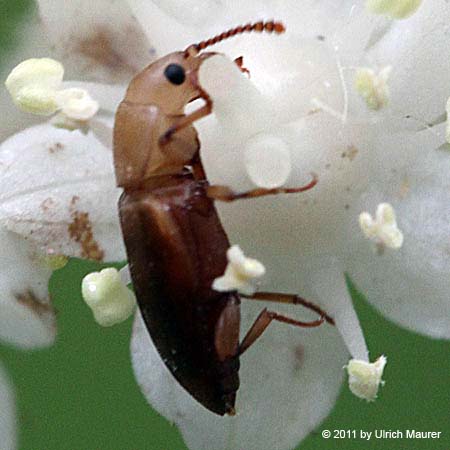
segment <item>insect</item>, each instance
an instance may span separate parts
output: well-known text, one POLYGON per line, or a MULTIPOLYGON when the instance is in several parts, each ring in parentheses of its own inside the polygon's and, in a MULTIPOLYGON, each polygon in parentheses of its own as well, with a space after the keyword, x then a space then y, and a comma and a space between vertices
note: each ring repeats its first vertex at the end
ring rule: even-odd
MULTIPOLYGON (((209 186, 199 155, 200 144, 193 123, 212 112, 212 101, 198 84, 198 72, 202 63, 214 53, 201 51, 222 40, 244 32, 284 32, 284 26, 278 21, 260 21, 231 29, 212 38, 190 46, 184 51, 174 52, 152 63, 134 77, 116 114, 114 133, 114 160, 117 183, 124 190, 119 202, 121 225, 132 279, 138 303, 149 333, 164 362, 176 379, 194 398, 211 411, 220 415, 235 413, 236 394, 239 387, 239 357, 263 332, 272 320, 303 327, 319 326, 325 321, 333 324, 333 319, 317 306, 293 294, 259 292, 245 298, 303 305, 319 314, 320 319, 310 322, 300 322, 264 308, 240 344, 239 337, 241 296, 236 292, 218 292, 212 289, 213 280, 223 274, 227 264, 226 253, 230 244, 218 217, 214 204, 214 200, 231 201, 273 194, 302 192, 312 188, 318 182, 315 178, 307 185, 297 188, 256 189, 242 193, 236 193, 226 186, 209 186), (204 99, 204 105, 188 115, 184 115, 184 106, 198 98, 204 99)), ((244 71, 241 57, 235 63, 244 71)))

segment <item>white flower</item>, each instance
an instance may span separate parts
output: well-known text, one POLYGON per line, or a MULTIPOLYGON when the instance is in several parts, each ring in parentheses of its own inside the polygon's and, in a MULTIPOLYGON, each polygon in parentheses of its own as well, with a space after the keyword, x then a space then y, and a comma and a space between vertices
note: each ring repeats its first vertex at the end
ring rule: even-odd
MULTIPOLYGON (((12 231, 0 230, 0 284, 3 292, 0 298, 0 341, 24 350, 43 348, 52 345, 55 339, 56 331, 55 315, 50 300, 47 287, 51 272, 50 263, 55 267, 56 260, 52 257, 40 257, 37 248, 12 231)), ((16 450, 16 417, 13 388, 6 373, 0 363, 0 437, 2 450, 16 450)))
MULTIPOLYGON (((16 135, 1 144, 0 151, 0 283, 2 292, 0 299, 0 340, 23 349, 31 349, 49 346, 54 342, 56 331, 54 312, 48 296, 48 282, 52 271, 63 265, 66 259, 62 254, 116 260, 125 258, 119 234, 115 200, 119 193, 115 188, 110 151, 105 149, 91 132, 86 135, 56 129, 50 125, 39 125, 16 135)), ((88 10, 81 8, 83 2, 74 1, 64 6, 66 13, 72 8, 80 19, 85 11, 83 30, 78 21, 73 28, 67 24, 73 20, 73 13, 66 16, 67 21, 59 20, 58 26, 66 38, 41 30, 51 19, 50 15, 27 26, 23 34, 27 43, 11 59, 2 61, 3 72, 0 77, 5 80, 12 67, 27 58, 52 54, 57 47, 65 54, 64 62, 69 73, 89 75, 94 79, 105 73, 114 75, 116 82, 127 78, 147 62, 149 46, 133 24, 131 15, 122 13, 128 9, 118 4, 105 8, 105 3, 93 14, 93 2, 88 10), (119 13, 122 28, 111 28, 110 16, 119 13), (130 56, 140 55, 141 63, 132 68, 127 61, 130 56), (72 50, 67 52, 63 45, 55 45, 51 51, 48 36, 55 40, 55 44, 70 43, 72 50), (92 27, 92 21, 98 24, 99 19, 103 21, 104 27, 92 27)), ((95 83, 63 82, 63 91, 54 95, 62 79, 62 69, 56 62, 50 69, 50 77, 42 84, 17 85, 23 98, 30 100, 30 92, 39 100, 39 87, 49 108, 47 113, 53 113, 55 104, 78 121, 92 116, 95 106, 84 93, 94 89, 103 109, 102 114, 90 124, 102 142, 110 142, 112 117, 117 103, 123 96, 123 88, 105 88, 95 83)), ((16 449, 16 420, 12 388, 2 368, 0 378, 0 441, 2 450, 16 449)), ((23 130, 25 125, 38 122, 35 118, 11 107, 12 102, 6 89, 0 89, 0 108, 2 115, 0 135, 2 141, 14 131, 23 130)), ((48 10, 55 11, 53 2, 47 2, 48 10)))
MULTIPOLYGON (((7 231, 25 237, 42 252, 110 260, 124 259, 115 205, 120 191, 115 188, 109 149, 113 112, 126 87, 108 87, 98 81, 125 81, 149 60, 149 49, 154 47, 160 56, 216 34, 232 25, 272 15, 287 20, 288 33, 282 36, 250 35, 227 40, 215 49, 231 58, 210 58, 200 72, 201 83, 214 101, 213 115, 196 124, 200 136, 202 158, 211 184, 226 184, 239 192, 259 186, 299 186, 309 181, 310 173, 318 173, 319 183, 309 193, 264 198, 216 205, 231 242, 238 242, 267 267, 267 276, 261 280, 261 290, 296 293, 320 305, 336 321, 336 327, 324 326, 307 331, 274 324, 242 358, 236 417, 220 418, 208 413, 177 384, 159 357, 138 314, 132 338, 132 359, 138 382, 154 407, 179 426, 189 447, 198 449, 286 449, 294 447, 329 413, 338 394, 348 355, 369 365, 367 350, 361 328, 351 303, 343 275, 346 270, 377 308, 401 325, 435 337, 450 337, 448 297, 450 262, 446 245, 450 218, 448 154, 436 150, 444 141, 444 125, 434 126, 443 114, 450 84, 450 62, 442 57, 448 44, 445 35, 445 18, 450 19, 450 11, 445 1, 425 2, 409 20, 388 22, 352 1, 296 2, 247 2, 238 8, 230 3, 184 1, 182 10, 173 2, 130 0, 126 2, 70 2, 62 17, 53 2, 40 0, 40 10, 56 52, 73 79, 90 79, 89 91, 100 104, 99 114, 86 135, 41 125, 17 134, 1 146, 0 223, 7 231), (394 204, 405 236, 405 246, 377 257, 358 228, 358 213, 374 210, 381 201, 394 204), (370 112, 355 99, 357 92, 350 88, 356 67, 389 67, 394 66, 389 82, 390 107, 370 112), (252 79, 243 78, 230 59, 243 55, 252 79), (142 42, 140 55, 131 41, 133 36, 142 42), (280 150, 275 160, 270 149, 280 150), (261 148, 261 161, 254 157, 261 148)), ((246 331, 265 304, 242 301, 242 328, 246 331)), ((297 306, 271 305, 273 309, 294 317, 316 318, 297 306)))
POLYGON ((446 139, 447 143, 450 143, 450 96, 448 100, 447 99, 446 108, 447 123, 446 130, 446 139))

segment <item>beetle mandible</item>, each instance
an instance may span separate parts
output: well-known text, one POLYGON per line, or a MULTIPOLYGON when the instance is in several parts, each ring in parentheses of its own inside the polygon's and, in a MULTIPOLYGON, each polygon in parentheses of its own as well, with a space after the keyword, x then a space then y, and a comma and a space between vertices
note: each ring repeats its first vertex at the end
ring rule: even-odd
MULTIPOLYGON (((236 193, 226 186, 209 186, 199 156, 200 145, 193 122, 211 113, 212 101, 197 83, 200 64, 215 53, 200 51, 222 40, 244 32, 284 32, 283 23, 273 21, 260 21, 234 28, 212 38, 190 46, 184 51, 174 52, 152 63, 133 78, 116 114, 114 130, 114 161, 117 184, 124 189, 119 202, 121 225, 132 279, 139 307, 150 335, 164 362, 176 379, 198 402, 217 415, 234 414, 236 394, 239 386, 239 357, 263 332, 272 320, 303 327, 315 327, 326 321, 333 324, 333 319, 316 305, 293 294, 258 292, 251 296, 239 296, 237 292, 219 292, 212 289, 213 280, 222 275, 227 264, 226 252, 230 245, 214 206, 214 200, 230 201, 272 194, 301 192, 312 188, 317 182, 315 176, 309 184, 298 188, 255 189, 244 193, 236 193), (303 305, 319 314, 320 319, 310 322, 302 322, 264 309, 239 344, 240 297, 303 305), (199 97, 206 102, 203 106, 188 115, 183 114, 185 106, 199 97)), ((236 64, 244 71, 241 58, 236 58, 236 64)))

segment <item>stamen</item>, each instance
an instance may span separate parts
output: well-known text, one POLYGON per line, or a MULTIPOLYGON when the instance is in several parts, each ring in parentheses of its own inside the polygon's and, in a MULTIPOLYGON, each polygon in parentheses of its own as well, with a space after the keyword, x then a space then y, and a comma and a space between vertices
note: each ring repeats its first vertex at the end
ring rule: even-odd
POLYGON ((378 110, 387 105, 389 101, 389 88, 387 82, 390 74, 392 70, 392 66, 386 66, 377 73, 373 70, 369 68, 360 68, 357 70, 354 82, 355 88, 358 93, 365 101, 369 109, 378 110))
POLYGON ((135 308, 136 302, 135 296, 122 281, 119 272, 114 268, 107 268, 97 272, 93 272, 84 277, 82 284, 82 294, 83 298, 87 304, 92 310, 96 321, 102 326, 112 326, 125 320, 131 315, 135 308))
POLYGON ((224 275, 215 279, 212 286, 214 290, 222 292, 232 291, 236 290, 245 294, 250 295, 255 292, 255 288, 251 281, 264 275, 265 273, 265 268, 262 263, 254 259, 246 257, 238 245, 234 245, 228 249, 227 253, 228 263, 224 275))
POLYGON ((378 14, 384 14, 389 16, 395 19, 404 19, 409 17, 417 11, 421 4, 423 0, 367 0, 366 7, 369 11, 378 14))
POLYGON ((39 115, 51 115, 59 111, 57 123, 70 129, 85 125, 97 112, 99 108, 98 102, 92 99, 88 92, 84 89, 77 88, 61 89, 64 72, 64 67, 58 61, 48 58, 33 58, 22 62, 12 70, 5 83, 8 90, 15 104, 24 111, 39 115))
POLYGON ((372 401, 376 399, 379 387, 379 386, 385 384, 381 379, 385 365, 387 361, 385 356, 380 356, 373 364, 366 361, 354 359, 350 360, 348 365, 346 367, 349 377, 349 387, 353 394, 360 398, 364 399, 368 401, 372 401))
POLYGON ((359 217, 359 223, 364 235, 368 238, 373 240, 383 248, 388 247, 392 249, 399 249, 403 243, 403 233, 398 229, 394 209, 389 203, 382 203, 378 205, 375 219, 367 212, 361 213, 359 217))

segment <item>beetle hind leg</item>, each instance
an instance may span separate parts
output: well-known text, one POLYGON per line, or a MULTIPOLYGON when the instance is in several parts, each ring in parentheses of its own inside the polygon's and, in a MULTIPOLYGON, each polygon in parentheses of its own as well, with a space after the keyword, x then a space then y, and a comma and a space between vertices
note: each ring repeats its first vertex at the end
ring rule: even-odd
POLYGON ((326 322, 332 325, 335 325, 334 319, 327 314, 324 310, 314 303, 299 296, 295 294, 282 293, 266 292, 257 292, 251 295, 240 294, 240 297, 250 300, 269 301, 280 303, 290 304, 295 305, 301 305, 310 310, 318 314, 323 317, 326 322))
POLYGON ((289 324, 300 327, 305 327, 310 328, 319 326, 323 324, 326 319, 322 316, 315 321, 305 322, 299 321, 280 314, 269 310, 265 308, 259 315, 245 336, 239 347, 238 354, 241 355, 259 338, 273 320, 289 324))

